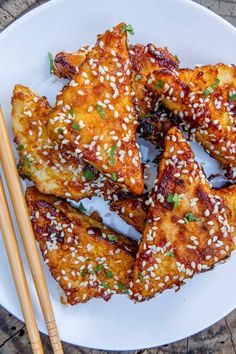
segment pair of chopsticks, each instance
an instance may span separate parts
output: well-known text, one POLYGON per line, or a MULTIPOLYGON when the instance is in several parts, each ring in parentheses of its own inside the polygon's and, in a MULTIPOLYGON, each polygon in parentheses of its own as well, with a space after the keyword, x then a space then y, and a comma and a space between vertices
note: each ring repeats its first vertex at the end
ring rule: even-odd
MULTIPOLYGON (((35 285, 41 307, 54 353, 59 354, 63 354, 63 351, 58 332, 48 291, 45 278, 35 240, 34 235, 25 200, 13 154, 9 137, 1 107, 0 108, 0 158, 15 214, 20 231, 24 247, 35 285)), ((23 267, 15 234, 13 227, 9 210, 6 199, 2 182, 0 177, 0 225, 14 280, 29 336, 33 352, 39 354, 43 353, 43 349, 35 318, 23 267)))

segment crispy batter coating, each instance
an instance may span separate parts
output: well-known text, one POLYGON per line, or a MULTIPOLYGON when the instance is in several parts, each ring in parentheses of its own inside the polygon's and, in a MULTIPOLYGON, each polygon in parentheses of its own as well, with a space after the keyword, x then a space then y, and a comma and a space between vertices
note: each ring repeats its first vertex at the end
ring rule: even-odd
POLYGON ((49 138, 46 127, 47 117, 51 109, 46 98, 40 96, 33 92, 28 88, 21 85, 16 85, 13 92, 12 103, 12 126, 20 157, 20 166, 19 168, 21 176, 25 177, 33 181, 36 186, 42 193, 51 194, 62 197, 77 200, 87 197, 98 196, 102 196, 106 199, 117 199, 116 194, 121 191, 107 178, 70 151, 64 150, 60 145, 49 138))
POLYGON ((110 207, 111 210, 114 211, 123 219, 129 224, 133 226, 135 229, 141 233, 143 232, 146 225, 146 220, 147 216, 148 208, 145 203, 146 198, 145 197, 133 198, 135 197, 127 198, 129 197, 125 198, 116 200, 118 201, 111 202, 110 207))
POLYGON ((136 133, 137 121, 133 106, 133 101, 131 85, 131 68, 126 44, 127 36, 124 24, 121 24, 99 36, 95 47, 91 49, 70 84, 65 86, 61 94, 57 96, 56 105, 49 116, 48 127, 51 137, 59 142, 72 151, 77 153, 101 172, 127 190, 136 194, 141 194, 144 187, 143 173, 140 158, 139 148, 136 141, 136 133))
POLYGON ((206 150, 209 154, 225 166, 231 166, 236 177, 236 124, 235 120, 236 116, 236 67, 231 65, 218 64, 216 65, 210 65, 193 69, 181 69, 178 75, 172 71, 168 70, 162 70, 154 72, 147 82, 147 87, 160 96, 163 104, 171 111, 176 113, 186 124, 185 128, 190 131, 192 139, 198 141, 206 150))
POLYGON ((54 62, 54 74, 60 78, 62 77, 66 79, 72 79, 75 74, 79 71, 79 68, 85 59, 88 52, 88 47, 81 47, 77 52, 73 53, 62 51, 58 52, 55 57, 54 62))
MULTIPOLYGON (((159 68, 178 69, 179 62, 177 58, 170 53, 167 48, 158 48, 151 44, 143 45, 137 44, 129 46, 129 57, 131 62, 132 72, 132 90, 134 91, 135 109, 139 116, 139 131, 143 137, 157 145, 162 145, 165 133, 173 124, 169 118, 165 110, 157 104, 157 97, 150 91, 145 88, 145 85, 148 75, 159 68)), ((55 58, 55 68, 54 72, 57 76, 72 79, 82 63, 89 49, 81 48, 77 53, 71 53, 60 51, 55 58)))
POLYGON ((165 151, 159 165, 159 170, 157 180, 152 195, 149 200, 150 206, 147 225, 143 234, 133 271, 133 276, 131 284, 132 296, 134 300, 141 301, 152 297, 156 294, 174 286, 180 287, 183 283, 184 279, 192 277, 195 273, 205 271, 211 268, 218 262, 228 257, 234 248, 232 218, 230 211, 226 204, 226 199, 219 195, 218 191, 212 189, 199 165, 195 162, 194 155, 189 144, 177 128, 173 126, 165 139, 165 151))
POLYGON ((113 294, 128 293, 127 287, 130 277, 131 270, 137 249, 137 243, 118 233, 106 227, 98 221, 72 208, 69 204, 51 196, 47 196, 39 193, 35 187, 27 188, 26 195, 26 199, 36 239, 39 243, 41 251, 52 275, 57 281, 66 294, 68 303, 72 305, 86 302, 92 298, 102 298, 108 301, 113 294))

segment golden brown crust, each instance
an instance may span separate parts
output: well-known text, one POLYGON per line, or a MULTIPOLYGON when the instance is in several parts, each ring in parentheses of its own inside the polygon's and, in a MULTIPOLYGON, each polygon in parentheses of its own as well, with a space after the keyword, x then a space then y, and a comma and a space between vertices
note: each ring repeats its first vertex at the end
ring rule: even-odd
POLYGON ((12 103, 12 124, 15 140, 18 146, 20 161, 19 169, 21 176, 25 177, 33 181, 36 186, 42 193, 51 194, 65 198, 70 198, 78 201, 78 200, 95 195, 113 200, 120 191, 111 181, 101 174, 94 168, 82 160, 82 159, 63 148, 57 143, 49 139, 49 136, 46 127, 49 113, 51 109, 46 98, 38 95, 28 88, 21 85, 16 85, 13 92, 12 103))
POLYGON ((131 68, 126 45, 127 35, 123 29, 125 24, 121 24, 102 35, 98 36, 97 44, 90 50, 80 68, 79 73, 75 75, 72 81, 63 89, 62 94, 57 97, 56 104, 49 117, 48 128, 51 138, 55 139, 73 152, 78 152, 83 159, 87 161, 108 177, 127 190, 136 194, 142 194, 144 183, 139 151, 136 139, 137 120, 133 107, 133 100, 131 86, 131 68), (63 134, 58 133, 58 129, 63 129, 63 134))
MULTIPOLYGON (((141 133, 142 137, 157 145, 162 145, 164 136, 163 129, 166 131, 173 125, 170 120, 167 114, 163 109, 156 106, 157 98, 154 94, 145 88, 145 85, 148 75, 159 68, 178 69, 179 60, 169 52, 167 48, 158 48, 152 44, 147 44, 146 46, 139 44, 129 46, 129 57, 131 62, 132 72, 132 90, 134 91, 135 109, 139 116, 139 132, 141 133)), ((77 52, 73 53, 63 52, 58 53, 55 58, 55 68, 54 72, 58 76, 72 79, 79 68, 88 51, 87 49, 82 48, 77 52)))
POLYGON ((158 177, 151 197, 149 201, 150 205, 148 216, 147 226, 144 231, 134 266, 131 288, 135 300, 142 301, 173 286, 179 286, 183 284, 184 279, 191 277, 196 273, 210 269, 216 263, 226 258, 234 249, 232 221, 232 217, 224 196, 212 189, 200 167, 194 160, 194 154, 186 140, 176 127, 172 127, 165 139, 165 151, 159 165, 158 177))
POLYGON ((118 293, 128 293, 127 289, 131 271, 137 249, 137 243, 103 225, 98 221, 72 208, 69 204, 51 196, 47 196, 39 193, 35 187, 27 188, 26 195, 26 199, 36 239, 39 243, 42 254, 52 274, 66 294, 68 303, 72 305, 77 303, 86 302, 92 298, 96 297, 100 297, 108 301, 112 295, 118 293))
POLYGON ((146 197, 134 198, 130 198, 129 197, 122 199, 118 199, 117 201, 111 202, 110 207, 111 210, 117 212, 117 214, 129 224, 133 226, 136 230, 142 233, 146 225, 146 221, 148 208, 147 207, 145 203, 146 197))
POLYGON ((147 87, 160 96, 163 104, 171 111, 176 113, 186 123, 185 128, 190 131, 192 139, 199 141, 210 155, 224 165, 229 166, 236 172, 236 151, 235 147, 236 143, 236 125, 235 121, 236 115, 236 67, 232 65, 216 64, 193 69, 181 69, 178 74, 168 70, 161 70, 153 73, 147 83, 147 87))

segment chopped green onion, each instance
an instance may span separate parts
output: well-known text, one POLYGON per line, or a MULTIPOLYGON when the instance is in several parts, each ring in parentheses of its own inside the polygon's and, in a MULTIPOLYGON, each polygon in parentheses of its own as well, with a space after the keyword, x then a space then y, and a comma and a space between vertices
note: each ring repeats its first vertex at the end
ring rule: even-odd
POLYGON ((105 114, 101 106, 98 104, 97 107, 99 115, 103 118, 105 117, 105 114))
POLYGON ((84 270, 82 270, 81 274, 83 278, 86 274, 86 271, 84 270))
POLYGON ((31 166, 31 163, 29 157, 28 156, 24 156, 23 158, 28 168, 32 167, 31 166))
POLYGON ((116 148, 116 144, 112 145, 110 152, 110 162, 109 162, 111 166, 114 166, 115 162, 114 160, 114 156, 116 148))
POLYGON ((201 221, 201 219, 196 217, 191 213, 186 213, 184 219, 184 221, 186 224, 190 222, 191 221, 201 221))
POLYGON ((143 277, 142 273, 139 273, 139 280, 142 281, 143 279, 143 277))
POLYGON ((173 203, 174 205, 174 209, 176 209, 178 207, 180 200, 179 196, 176 192, 175 194, 169 194, 167 198, 167 200, 169 203, 173 203))
POLYGON ((124 284, 119 280, 118 282, 118 286, 119 290, 123 290, 126 295, 128 292, 126 285, 124 284))
POLYGON ((138 74, 135 76, 135 80, 138 81, 140 80, 142 76, 139 74, 138 74))
POLYGON ((72 116, 70 117, 74 117, 74 110, 72 108, 69 112, 69 114, 72 116))
POLYGON ((162 88, 164 84, 164 81, 162 80, 158 80, 156 86, 155 84, 155 88, 162 88))
POLYGON ((94 271, 97 272, 101 271, 104 267, 104 265, 103 264, 99 264, 98 266, 94 268, 94 271))
POLYGON ((219 85, 220 81, 221 80, 217 79, 216 80, 213 84, 203 91, 204 96, 206 97, 213 92, 215 88, 219 85))
POLYGON ((107 237, 109 240, 110 241, 117 242, 118 240, 116 236, 114 235, 108 234, 107 237))
POLYGON ((168 250, 166 253, 167 256, 174 256, 174 254, 172 250, 168 250))
POLYGON ((106 271, 106 277, 110 279, 114 276, 113 275, 111 271, 107 270, 106 271))
POLYGON ((55 62, 53 57, 51 53, 49 52, 48 51, 48 55, 50 66, 50 73, 53 74, 54 74, 55 62))
POLYGON ((232 102, 236 100, 236 93, 234 95, 233 93, 230 97, 229 95, 229 102, 232 102))
POLYGON ((62 128, 58 128, 58 131, 61 135, 63 133, 63 129, 62 128))
POLYGON ((75 130, 80 131, 81 129, 79 125, 73 120, 72 121, 72 128, 75 130))
POLYGON ((83 176, 86 178, 84 179, 91 180, 95 178, 95 175, 88 169, 84 172, 83 176))
POLYGON ((114 183, 117 179, 117 177, 115 173, 113 172, 111 176, 112 181, 114 181, 114 183))
POLYGON ((131 34, 132 35, 134 35, 134 31, 132 26, 130 24, 128 25, 125 24, 122 28, 121 31, 122 33, 127 32, 131 34))
POLYGON ((21 145, 18 145, 17 149, 18 151, 22 151, 24 149, 24 145, 20 144, 21 145))
POLYGON ((104 288, 108 289, 109 287, 108 283, 104 282, 101 282, 101 284, 104 288))
POLYGON ((86 212, 87 211, 82 202, 81 201, 78 207, 78 210, 82 212, 86 212))

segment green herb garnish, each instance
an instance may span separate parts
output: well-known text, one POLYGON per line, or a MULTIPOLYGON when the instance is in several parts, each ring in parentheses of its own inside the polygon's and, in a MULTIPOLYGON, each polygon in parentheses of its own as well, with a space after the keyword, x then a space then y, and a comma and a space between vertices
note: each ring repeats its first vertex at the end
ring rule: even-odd
POLYGON ((112 145, 110 152, 110 162, 109 162, 111 166, 114 166, 115 162, 114 160, 114 156, 116 148, 116 144, 112 145))
POLYGON ((153 117, 153 114, 142 114, 138 117, 143 118, 148 118, 153 117))
POLYGON ((82 270, 81 274, 83 278, 86 274, 86 271, 84 270, 82 270))
POLYGON ((106 273, 106 277, 110 279, 114 276, 113 275, 111 271, 107 270, 106 273))
POLYGON ((18 145, 17 149, 18 151, 22 151, 24 149, 24 145, 20 144, 21 145, 18 145))
POLYGON ((117 179, 117 177, 115 173, 113 172, 111 176, 112 181, 114 181, 114 183, 117 179))
POLYGON ((107 237, 109 241, 117 242, 118 240, 116 236, 114 235, 108 234, 107 237))
POLYGON ((192 221, 201 221, 201 219, 196 217, 191 213, 186 213, 184 219, 184 221, 186 224, 192 221))
POLYGON ((230 97, 229 95, 229 102, 234 102, 232 101, 236 100, 236 92, 234 95, 233 93, 230 97))
POLYGON ((141 282, 143 280, 143 276, 142 273, 139 273, 139 278, 141 282))
POLYGON ((176 209, 178 207, 180 200, 179 196, 176 192, 175 194, 169 194, 167 198, 167 200, 169 203, 173 203, 174 205, 174 209, 176 209))
POLYGON ((157 166, 159 161, 157 156, 156 158, 152 160, 152 163, 157 166))
POLYGON ((174 55, 174 57, 178 62, 179 60, 179 59, 177 55, 174 55))
POLYGON ((104 288, 108 289, 109 287, 109 285, 105 282, 101 282, 101 284, 104 288))
POLYGON ((29 157, 28 156, 24 156, 23 158, 28 168, 32 167, 31 166, 31 163, 29 157))
POLYGON ((58 131, 61 135, 63 133, 63 129, 61 128, 59 128, 58 131))
POLYGON ((162 80, 158 80, 156 86, 155 84, 155 88, 162 88, 164 84, 164 81, 162 80))
POLYGON ((91 180, 95 178, 95 175, 88 169, 84 172, 83 176, 86 178, 84 179, 91 180))
POLYGON ((82 202, 81 201, 78 207, 78 210, 82 212, 86 212, 87 211, 82 202))
POLYGON ((98 104, 97 107, 99 115, 103 118, 105 117, 105 114, 101 106, 98 104))
POLYGON ((79 125, 73 120, 72 121, 72 128, 75 130, 80 131, 81 129, 79 125))
POLYGON ((124 284, 119 280, 118 282, 118 286, 119 290, 123 290, 125 294, 128 294, 128 291, 126 285, 124 284))
POLYGON ((51 53, 49 52, 48 51, 48 55, 50 66, 50 73, 53 74, 54 74, 55 62, 53 57, 51 53))
POLYGON ((72 108, 69 112, 69 114, 72 116, 70 117, 74 117, 74 113, 75 114, 73 109, 72 108))
POLYGON ((166 253, 167 256, 174 256, 174 254, 172 250, 168 250, 166 253))
POLYGON ((205 90, 203 92, 204 96, 206 97, 213 92, 215 88, 219 85, 220 81, 219 79, 216 79, 214 83, 205 90))
POLYGON ((131 34, 132 35, 134 35, 134 31, 132 26, 130 24, 128 25, 125 24, 122 28, 121 31, 122 33, 127 32, 131 34))
POLYGON ((103 264, 99 264, 98 266, 94 268, 94 271, 97 272, 101 271, 104 267, 104 265, 103 264))
POLYGON ((91 270, 90 268, 89 273, 93 275, 95 274, 95 271, 92 269, 91 270))
POLYGON ((139 74, 138 74, 135 76, 135 80, 138 81, 140 80, 142 76, 139 74))

